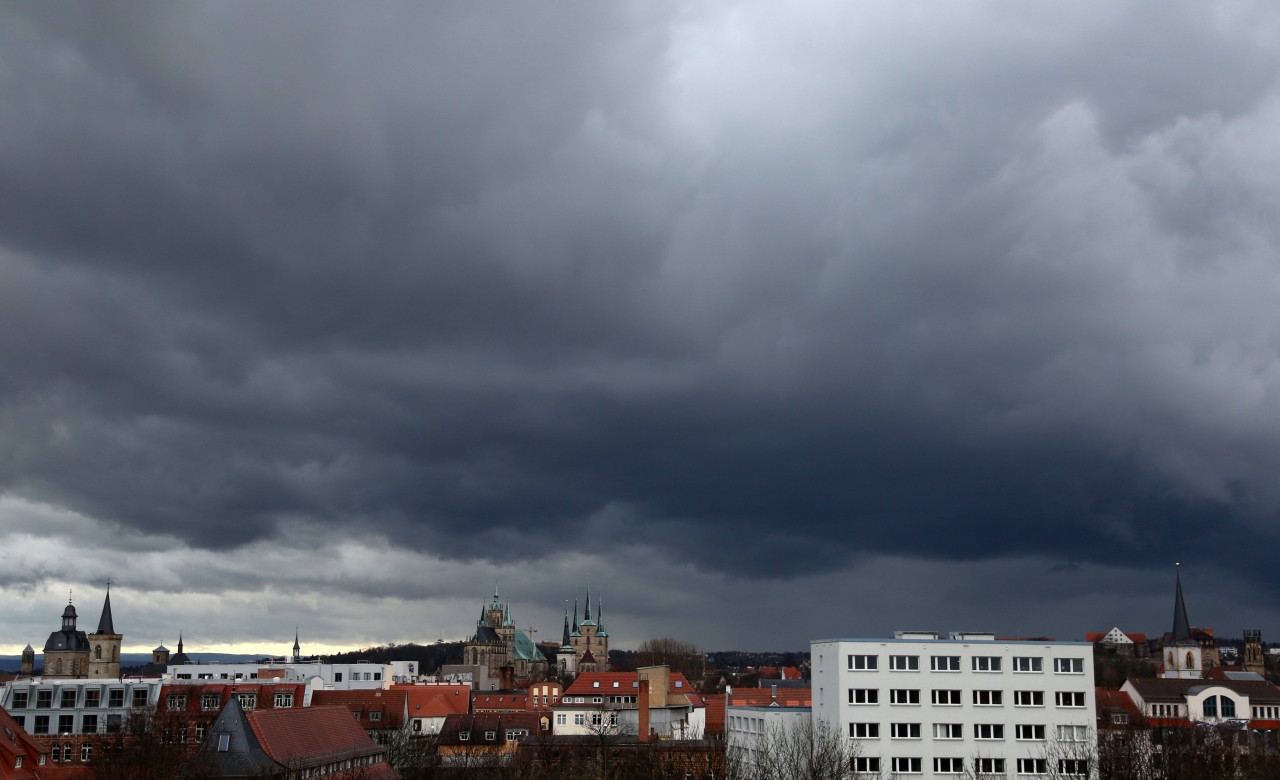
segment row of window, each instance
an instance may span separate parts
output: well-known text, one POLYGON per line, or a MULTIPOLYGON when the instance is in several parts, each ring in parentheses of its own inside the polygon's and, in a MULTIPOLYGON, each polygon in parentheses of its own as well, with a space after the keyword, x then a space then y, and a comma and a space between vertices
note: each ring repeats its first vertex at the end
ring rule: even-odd
MULTIPOLYGON (((898 775, 923 774, 923 759, 919 757, 895 757, 889 760, 889 770, 898 775)), ((1049 770, 1049 761, 1043 758, 1021 758, 1016 760, 1016 774, 1021 775, 1046 775, 1049 770)), ((933 773, 959 775, 965 773, 965 760, 960 757, 938 757, 933 759, 933 773)), ((1057 764, 1059 776, 1089 776, 1088 759, 1058 759, 1057 764)), ((1006 760, 1002 758, 978 758, 973 761, 976 774, 1004 774, 1006 770, 1006 760)), ((878 774, 882 769, 881 757, 867 756, 857 756, 852 759, 852 770, 857 773, 878 774)))
MULTIPOLYGON (((873 688, 849 688, 848 693, 848 703, 858 705, 875 705, 880 703, 880 690, 873 688)), ((931 689, 931 703, 936 706, 960 706, 962 702, 962 689, 931 689)), ((973 706, 1004 706, 1003 690, 972 690, 972 702, 973 706)), ((1043 707, 1045 702, 1045 691, 1013 691, 1013 704, 1018 707, 1043 707)), ((895 705, 921 705, 921 689, 890 689, 889 703, 895 705)), ((1055 693, 1055 705, 1062 708, 1085 708, 1085 692, 1059 691, 1055 693)))
MULTIPOLYGON (((617 713, 612 711, 607 713, 596 712, 590 713, 573 713, 573 722, 575 726, 584 726, 588 724, 595 726, 606 725, 613 726, 617 726, 617 713)), ((568 724, 568 713, 556 713, 556 725, 560 726, 564 726, 568 724)))
MULTIPOLYGON (((91 734, 119 731, 123 723, 123 716, 115 714, 109 715, 103 720, 96 714, 86 714, 82 716, 79 729, 75 728, 76 715, 57 715, 56 731, 50 730, 54 723, 51 715, 31 715, 31 734, 40 735, 57 734, 61 735, 78 733, 91 734)), ((19 726, 26 729, 28 724, 27 715, 17 714, 12 716, 19 726)))
MULTIPOLYGON (((76 708, 79 701, 80 687, 61 688, 57 700, 60 708, 76 708)), ((54 689, 36 689, 35 694, 35 709, 51 709, 55 700, 54 689)), ((85 688, 83 707, 89 709, 102 707, 102 688, 85 688)), ((123 688, 107 690, 107 708, 121 708, 125 706, 126 692, 123 688)), ((13 690, 12 709, 27 709, 30 705, 30 691, 24 688, 13 690)), ((133 707, 144 707, 149 704, 150 688, 134 688, 132 692, 131 702, 133 707)))
MULTIPOLYGON (((218 711, 221 707, 221 699, 218 693, 203 693, 200 699, 200 707, 202 711, 218 711)), ((186 709, 188 700, 187 694, 169 694, 166 698, 166 706, 169 711, 182 711, 186 709)), ((235 694, 239 703, 243 709, 250 710, 255 709, 257 705, 257 692, 243 692, 235 694)), ((293 692, 276 692, 273 697, 273 707, 278 708, 288 708, 293 706, 294 696, 293 692)))
MULTIPOLYGON (((850 722, 849 727, 849 737, 860 740, 879 739, 881 735, 881 724, 876 722, 850 722)), ((960 740, 964 738, 964 724, 950 723, 936 723, 931 725, 934 740, 960 740)), ((1005 724, 973 724, 973 739, 990 741, 1005 740, 1005 724)), ((1021 741, 1046 741, 1046 726, 1041 724, 1019 724, 1014 727, 1015 739, 1021 741)), ((1083 725, 1058 725, 1056 735, 1059 742, 1084 742, 1088 740, 1088 727, 1083 725)), ((921 739, 922 723, 891 723, 889 733, 891 739, 921 739)))
MULTIPOLYGON (((879 656, 872 654, 849 654, 847 658, 847 668, 851 671, 877 671, 879 667, 879 656)), ((930 670, 936 672, 961 672, 962 656, 950 656, 929 656, 930 670)), ((889 671, 920 671, 920 657, 916 655, 889 655, 888 660, 889 671)), ((1017 673, 1043 673, 1043 658, 1035 656, 1012 657, 1013 671, 1017 673)), ((1003 658, 999 656, 971 656, 971 670, 975 672, 1001 672, 1003 658)), ((1054 672, 1060 674, 1084 674, 1084 661, 1080 658, 1054 658, 1054 672)))

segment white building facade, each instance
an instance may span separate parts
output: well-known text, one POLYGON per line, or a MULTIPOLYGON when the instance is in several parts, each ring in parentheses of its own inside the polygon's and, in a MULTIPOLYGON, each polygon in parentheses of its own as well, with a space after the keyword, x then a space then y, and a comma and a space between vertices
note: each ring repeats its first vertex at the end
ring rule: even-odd
POLYGON ((387 689, 395 680, 395 665, 364 662, 328 664, 329 663, 294 663, 188 664, 169 667, 167 677, 177 680, 257 680, 268 681, 272 679, 305 682, 311 678, 319 677, 325 690, 358 690, 387 689))
POLYGON ((898 632, 892 639, 826 639, 811 642, 813 721, 814 730, 834 727, 853 744, 855 772, 864 777, 944 777, 967 776, 1021 778, 1078 776, 1096 777, 1095 701, 1092 644, 1079 642, 997 640, 987 633, 955 633, 943 638, 934 632, 898 632))

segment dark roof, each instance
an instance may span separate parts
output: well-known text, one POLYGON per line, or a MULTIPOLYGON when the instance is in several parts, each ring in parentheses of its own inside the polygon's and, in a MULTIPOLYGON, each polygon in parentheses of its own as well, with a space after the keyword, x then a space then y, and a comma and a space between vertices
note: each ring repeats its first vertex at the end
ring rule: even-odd
POLYGON ((220 777, 240 777, 269 776, 279 773, 283 767, 267 754, 235 697, 231 697, 208 732, 208 736, 198 751, 195 762, 199 770, 209 771, 212 775, 220 777), (226 750, 219 750, 219 743, 225 736, 227 744, 226 750))
POLYGON ((506 743, 506 733, 508 729, 517 729, 525 731, 531 736, 540 734, 540 717, 538 713, 530 712, 459 714, 446 716, 438 737, 439 744, 450 745, 464 744, 498 746, 506 743), (469 737, 465 740, 459 739, 462 732, 467 732, 469 737), (485 735, 490 732, 494 733, 493 739, 486 739, 485 735))
POLYGON ((1280 704, 1280 690, 1266 681, 1231 680, 1174 679, 1169 678, 1140 678, 1127 681, 1145 701, 1181 701, 1186 695, 1196 693, 1192 689, 1216 686, 1226 688, 1236 693, 1247 696, 1253 704, 1267 703, 1280 704))
POLYGON ((473 641, 477 643, 497 643, 502 641, 495 629, 487 625, 479 625, 476 630, 476 634, 473 641))
POLYGON ((90 645, 84 631, 72 630, 59 630, 51 633, 44 646, 44 652, 77 651, 89 651, 90 645))
POLYGON ((1180 643, 1192 641, 1192 637, 1180 580, 1180 567, 1177 574, 1173 629, 1173 642, 1180 643))
POLYGON ((104 604, 96 633, 112 635, 116 633, 114 629, 109 590, 108 590, 104 600, 104 604))

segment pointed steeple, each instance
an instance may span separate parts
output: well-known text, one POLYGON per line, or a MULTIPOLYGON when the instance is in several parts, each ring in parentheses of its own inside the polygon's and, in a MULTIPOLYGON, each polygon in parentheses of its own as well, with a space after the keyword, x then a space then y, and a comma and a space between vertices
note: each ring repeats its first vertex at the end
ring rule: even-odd
POLYGON ((180 635, 177 647, 179 656, 183 654, 183 640, 182 633, 180 630, 180 635))
POLYGON ((570 629, 567 600, 566 599, 565 607, 563 632, 561 650, 571 648, 570 633, 570 629))
POLYGON ((591 599, 589 586, 588 584, 586 591, 586 599, 584 611, 584 622, 588 621, 590 620, 591 604, 591 599))
POLYGON ((513 624, 510 612, 510 606, 508 601, 504 606, 504 610, 503 627, 512 627, 513 624))
POLYGON ((109 581, 101 615, 96 633, 99 634, 113 635, 116 633, 114 629, 110 598, 109 581))
POLYGON ((581 636, 578 620, 578 602, 576 598, 575 600, 573 613, 572 636, 581 636))
POLYGON ((606 637, 608 636, 604 620, 602 614, 602 599, 599 599, 597 605, 597 636, 602 637, 606 637))
POLYGON ((293 646, 293 662, 298 662, 301 658, 298 627, 295 625, 295 642, 293 646))
POLYGON ((1172 638, 1175 644, 1188 643, 1193 642, 1180 580, 1180 563, 1176 563, 1176 589, 1172 638))

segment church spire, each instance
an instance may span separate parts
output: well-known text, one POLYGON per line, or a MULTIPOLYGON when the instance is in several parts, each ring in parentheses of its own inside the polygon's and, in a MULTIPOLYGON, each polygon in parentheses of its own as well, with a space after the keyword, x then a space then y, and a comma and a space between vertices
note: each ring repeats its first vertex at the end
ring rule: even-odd
POLYGON ((1188 642, 1192 641, 1191 633, 1180 578, 1180 563, 1176 563, 1176 589, 1172 638, 1175 644, 1188 642))
POLYGON ((293 662, 295 663, 299 662, 301 658, 298 627, 295 625, 295 642, 293 646, 293 662))
POLYGON ((564 621, 561 649, 571 648, 570 633, 570 629, 567 599, 565 604, 564 621))
POLYGON ((580 631, 578 619, 578 602, 576 598, 575 600, 573 614, 572 635, 576 636, 580 635, 580 631))
POLYGON ((116 633, 114 629, 110 598, 110 582, 108 579, 107 589, 103 608, 96 633, 104 635, 113 635, 116 633))
POLYGON ((586 591, 586 598, 583 621, 586 622, 590 621, 591 605, 590 589, 588 584, 586 591))

